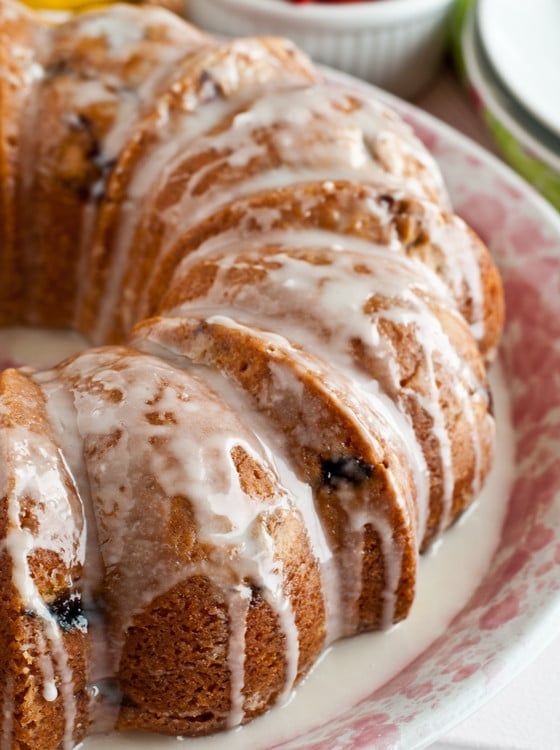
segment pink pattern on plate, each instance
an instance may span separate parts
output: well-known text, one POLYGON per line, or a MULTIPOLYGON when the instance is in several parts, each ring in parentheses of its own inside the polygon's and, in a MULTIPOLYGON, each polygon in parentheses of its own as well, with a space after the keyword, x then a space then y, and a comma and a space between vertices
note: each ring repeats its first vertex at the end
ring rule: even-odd
POLYGON ((491 607, 481 616, 479 624, 480 628, 484 630, 493 629, 497 628, 505 624, 514 618, 519 613, 520 607, 520 602, 519 598, 513 594, 510 594, 491 607))

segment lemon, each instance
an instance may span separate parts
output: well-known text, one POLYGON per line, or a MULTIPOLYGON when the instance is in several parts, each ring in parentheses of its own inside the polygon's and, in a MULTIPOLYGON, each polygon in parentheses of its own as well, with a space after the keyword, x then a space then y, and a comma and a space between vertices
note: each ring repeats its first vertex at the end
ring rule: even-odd
POLYGON ((25 0, 26 4, 36 10, 57 11, 64 11, 79 12, 85 10, 90 10, 105 7, 111 4, 110 0, 107 2, 100 2, 96 0, 25 0))

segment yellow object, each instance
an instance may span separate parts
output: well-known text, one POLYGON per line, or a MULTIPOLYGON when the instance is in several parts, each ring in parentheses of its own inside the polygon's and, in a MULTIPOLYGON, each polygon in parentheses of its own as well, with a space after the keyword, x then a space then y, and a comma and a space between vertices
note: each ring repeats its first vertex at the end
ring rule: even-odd
POLYGON ((99 2, 95 0, 24 0, 26 4, 36 10, 57 11, 64 11, 79 12, 83 10, 89 10, 106 6, 111 4, 110 0, 103 2, 99 2))
POLYGON ((59 13, 65 16, 72 13, 78 13, 97 10, 104 8, 116 2, 129 2, 132 4, 137 4, 158 5, 180 16, 184 16, 184 0, 21 0, 30 7, 39 12, 44 11, 46 22, 57 22, 59 13))

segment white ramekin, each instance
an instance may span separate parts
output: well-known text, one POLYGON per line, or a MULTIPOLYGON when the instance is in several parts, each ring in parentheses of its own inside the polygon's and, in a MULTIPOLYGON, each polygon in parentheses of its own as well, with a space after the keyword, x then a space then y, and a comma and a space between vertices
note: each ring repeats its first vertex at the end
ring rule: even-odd
POLYGON ((215 33, 240 36, 268 33, 289 38, 318 61, 365 79, 398 95, 410 98, 420 91, 430 80, 437 69, 448 36, 449 16, 454 0, 384 0, 339 4, 314 4, 297 5, 283 0, 186 0, 187 16, 193 23, 215 33))

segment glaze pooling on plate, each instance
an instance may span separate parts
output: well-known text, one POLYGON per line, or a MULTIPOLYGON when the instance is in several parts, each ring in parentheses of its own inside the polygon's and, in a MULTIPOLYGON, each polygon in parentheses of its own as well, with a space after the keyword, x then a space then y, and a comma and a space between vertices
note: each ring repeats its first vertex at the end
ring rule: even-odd
POLYGON ((7 329, 0 329, 0 370, 10 367, 18 367, 25 364, 37 368, 43 368, 52 366, 58 362, 77 353, 86 348, 87 342, 78 334, 72 331, 36 329, 19 327, 14 327, 7 329))

